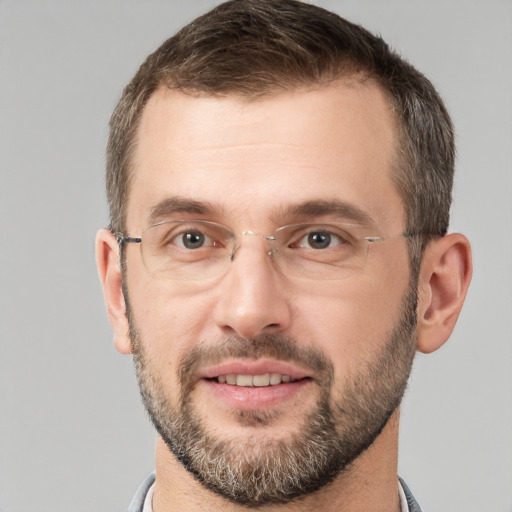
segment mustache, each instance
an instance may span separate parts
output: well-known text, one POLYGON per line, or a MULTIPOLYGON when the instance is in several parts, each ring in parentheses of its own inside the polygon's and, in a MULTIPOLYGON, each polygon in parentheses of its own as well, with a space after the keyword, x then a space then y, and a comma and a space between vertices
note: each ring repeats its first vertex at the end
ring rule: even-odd
POLYGON ((329 385, 333 379, 334 370, 333 365, 320 350, 312 347, 301 346, 292 338, 276 334, 265 333, 253 338, 246 338, 235 336, 227 337, 214 344, 208 345, 198 345, 189 351, 183 358, 179 365, 178 376, 184 390, 189 391, 192 387, 199 369, 204 366, 219 364, 230 358, 256 360, 263 358, 269 358, 285 362, 293 363, 314 373, 320 381, 329 385))

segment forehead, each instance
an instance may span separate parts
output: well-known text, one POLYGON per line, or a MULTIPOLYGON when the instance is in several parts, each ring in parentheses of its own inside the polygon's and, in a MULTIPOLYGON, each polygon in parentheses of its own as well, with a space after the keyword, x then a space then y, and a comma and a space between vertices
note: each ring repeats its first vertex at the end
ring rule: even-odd
POLYGON ((358 208, 370 218, 385 223, 403 217, 403 208, 391 176, 397 140, 396 124, 388 101, 381 89, 371 82, 363 84, 338 82, 312 90, 299 90, 277 94, 251 101, 236 96, 214 97, 198 97, 160 88, 152 95, 144 111, 137 134, 133 163, 134 174, 131 183, 127 212, 127 226, 131 229, 143 229, 159 204, 171 198, 198 201, 211 206, 219 220, 242 217, 254 220, 279 216, 277 212, 292 211, 295 204, 322 202, 342 202, 358 208))

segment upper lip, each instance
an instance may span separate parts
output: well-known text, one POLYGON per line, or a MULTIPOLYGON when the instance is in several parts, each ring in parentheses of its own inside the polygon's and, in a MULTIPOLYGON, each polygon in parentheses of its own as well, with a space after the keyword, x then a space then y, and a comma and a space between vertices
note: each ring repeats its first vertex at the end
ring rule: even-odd
POLYGON ((228 361, 212 366, 205 368, 199 372, 199 379, 203 378, 210 379, 215 378, 221 375, 228 375, 232 374, 239 375, 263 375, 269 373, 273 373, 290 376, 292 379, 297 380, 310 377, 310 374, 293 364, 283 361, 264 359, 259 360, 240 360, 228 361))

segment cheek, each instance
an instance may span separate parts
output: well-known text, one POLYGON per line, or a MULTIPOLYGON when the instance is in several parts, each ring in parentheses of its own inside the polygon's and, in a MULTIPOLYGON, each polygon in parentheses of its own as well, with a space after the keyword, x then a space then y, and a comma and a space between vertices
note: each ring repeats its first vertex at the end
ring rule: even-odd
POLYGON ((389 279, 378 282, 369 278, 361 276, 355 282, 341 282, 338 288, 333 288, 329 293, 324 290, 321 294, 310 293, 297 302, 295 332, 291 334, 303 342, 320 348, 332 362, 338 375, 355 374, 366 364, 374 360, 375 356, 389 340, 392 333, 400 318, 402 299, 408 287, 408 279, 389 279))
POLYGON ((132 265, 127 275, 128 291, 132 319, 138 332, 140 341, 144 345, 144 350, 150 360, 159 367, 158 372, 168 379, 175 379, 179 363, 183 356, 204 337, 204 326, 208 318, 208 306, 205 300, 201 300, 201 295, 192 289, 185 291, 181 287, 179 293, 176 288, 178 284, 166 280, 150 279, 141 274, 144 270, 132 265))

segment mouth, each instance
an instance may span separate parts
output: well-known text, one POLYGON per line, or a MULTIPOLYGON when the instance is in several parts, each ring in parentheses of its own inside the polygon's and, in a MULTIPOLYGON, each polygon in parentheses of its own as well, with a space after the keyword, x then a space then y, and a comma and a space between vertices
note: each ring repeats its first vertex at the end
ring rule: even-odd
POLYGON ((291 363, 281 361, 266 359, 260 359, 256 360, 241 360, 229 361, 210 367, 206 368, 199 374, 199 378, 205 379, 223 384, 245 387, 261 387, 274 386, 285 383, 289 383, 304 379, 311 378, 310 373, 291 363))
POLYGON ((225 363, 207 369, 200 375, 200 379, 215 396, 225 403, 237 409, 253 410, 277 406, 287 400, 298 399, 300 391, 309 383, 313 382, 313 377, 306 372, 292 364, 276 361, 263 361, 237 361, 225 363))
POLYGON ((294 382, 301 379, 294 379, 289 375, 285 375, 278 373, 266 373, 264 374, 256 375, 234 374, 219 375, 218 377, 211 379, 212 381, 233 386, 246 387, 264 387, 280 385, 280 384, 294 382))

